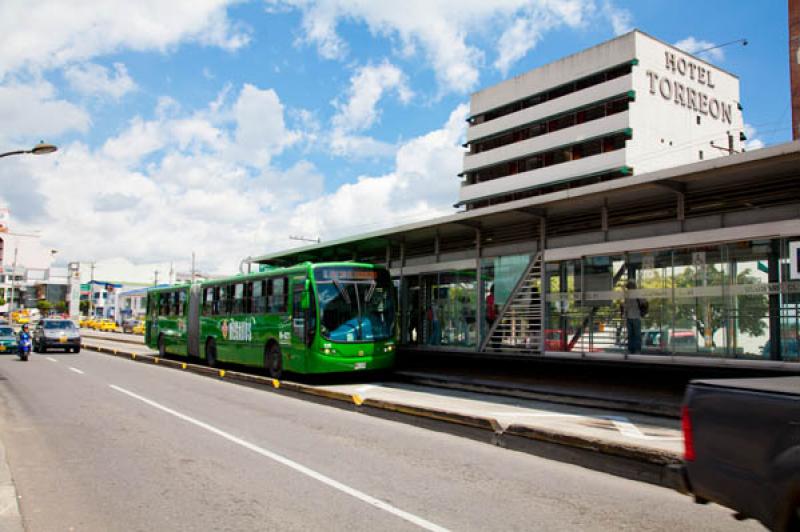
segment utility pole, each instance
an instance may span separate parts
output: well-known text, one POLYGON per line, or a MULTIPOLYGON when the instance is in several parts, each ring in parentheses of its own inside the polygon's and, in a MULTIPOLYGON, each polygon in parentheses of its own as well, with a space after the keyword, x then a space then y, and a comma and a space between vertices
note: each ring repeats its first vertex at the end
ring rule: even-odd
POLYGON ((158 284, 158 277, 159 271, 156 269, 154 272, 154 286, 157 286, 158 284))
POLYGON ((195 264, 195 260, 196 256, 194 251, 192 252, 191 273, 191 283, 195 283, 195 271, 196 273, 195 264))
POLYGON ((9 322, 13 327, 14 318, 13 316, 16 279, 17 262, 18 248, 15 242, 14 254, 14 258, 12 268, 11 294, 10 298, 9 307, 9 322))
POLYGON ((90 268, 90 275, 89 306, 89 317, 95 317, 94 312, 94 305, 93 301, 94 297, 94 283, 95 261, 89 262, 90 268))

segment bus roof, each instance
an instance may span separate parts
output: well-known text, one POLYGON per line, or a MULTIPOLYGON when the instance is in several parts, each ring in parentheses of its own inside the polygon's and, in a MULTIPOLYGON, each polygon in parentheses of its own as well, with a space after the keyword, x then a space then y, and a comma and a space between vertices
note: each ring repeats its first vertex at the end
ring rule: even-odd
MULTIPOLYGON (((299 272, 322 267, 340 267, 383 268, 380 266, 368 263, 352 262, 331 262, 317 263, 305 262, 290 266, 273 268, 265 271, 237 274, 232 276, 197 282, 196 284, 204 287, 249 280, 249 279, 264 278, 286 275, 299 272)), ((184 289, 188 289, 193 283, 183 283, 179 284, 150 289, 149 292, 158 293, 184 289)))

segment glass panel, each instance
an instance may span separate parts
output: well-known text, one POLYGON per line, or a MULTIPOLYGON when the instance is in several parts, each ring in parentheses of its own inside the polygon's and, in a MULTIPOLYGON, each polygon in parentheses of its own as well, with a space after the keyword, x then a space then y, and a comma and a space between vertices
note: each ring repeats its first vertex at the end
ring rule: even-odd
POLYGON ((532 258, 528 255, 513 255, 507 256, 483 259, 481 273, 484 283, 484 322, 481 328, 481 342, 502 309, 532 258))

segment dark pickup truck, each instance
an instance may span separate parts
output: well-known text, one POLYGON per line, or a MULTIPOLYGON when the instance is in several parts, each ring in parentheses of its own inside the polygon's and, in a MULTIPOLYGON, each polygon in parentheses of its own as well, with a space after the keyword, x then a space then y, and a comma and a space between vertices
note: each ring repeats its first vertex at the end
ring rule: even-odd
POLYGON ((800 377, 776 377, 693 381, 688 387, 682 409, 682 418, 685 446, 684 489, 693 495, 698 503, 715 502, 736 510, 736 518, 755 518, 771 530, 800 531, 800 377))

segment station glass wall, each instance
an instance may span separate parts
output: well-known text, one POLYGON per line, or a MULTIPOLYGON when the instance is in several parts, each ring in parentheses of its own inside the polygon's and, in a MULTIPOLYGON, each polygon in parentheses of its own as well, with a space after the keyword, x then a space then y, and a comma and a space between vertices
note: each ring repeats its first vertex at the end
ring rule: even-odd
POLYGON ((797 283, 788 279, 788 245, 786 241, 774 239, 731 243, 609 256, 598 256, 547 264, 545 270, 547 288, 546 336, 563 338, 563 351, 632 353, 786 360, 798 360, 798 307, 800 296, 797 283), (641 328, 638 343, 633 335, 641 328), (638 328, 629 322, 638 320, 638 328))
MULTIPOLYGON (((544 350, 589 353, 626 353, 797 361, 800 332, 800 282, 788 279, 788 240, 766 239, 584 258, 546 263, 543 268, 545 293, 544 350), (638 308, 639 329, 629 327, 630 308, 638 308)), ((481 259, 480 270, 470 269, 406 276, 400 288, 403 305, 400 341, 405 344, 445 349, 478 350, 488 330, 489 293, 493 293, 495 308, 502 309, 532 257, 526 254, 481 259)))

